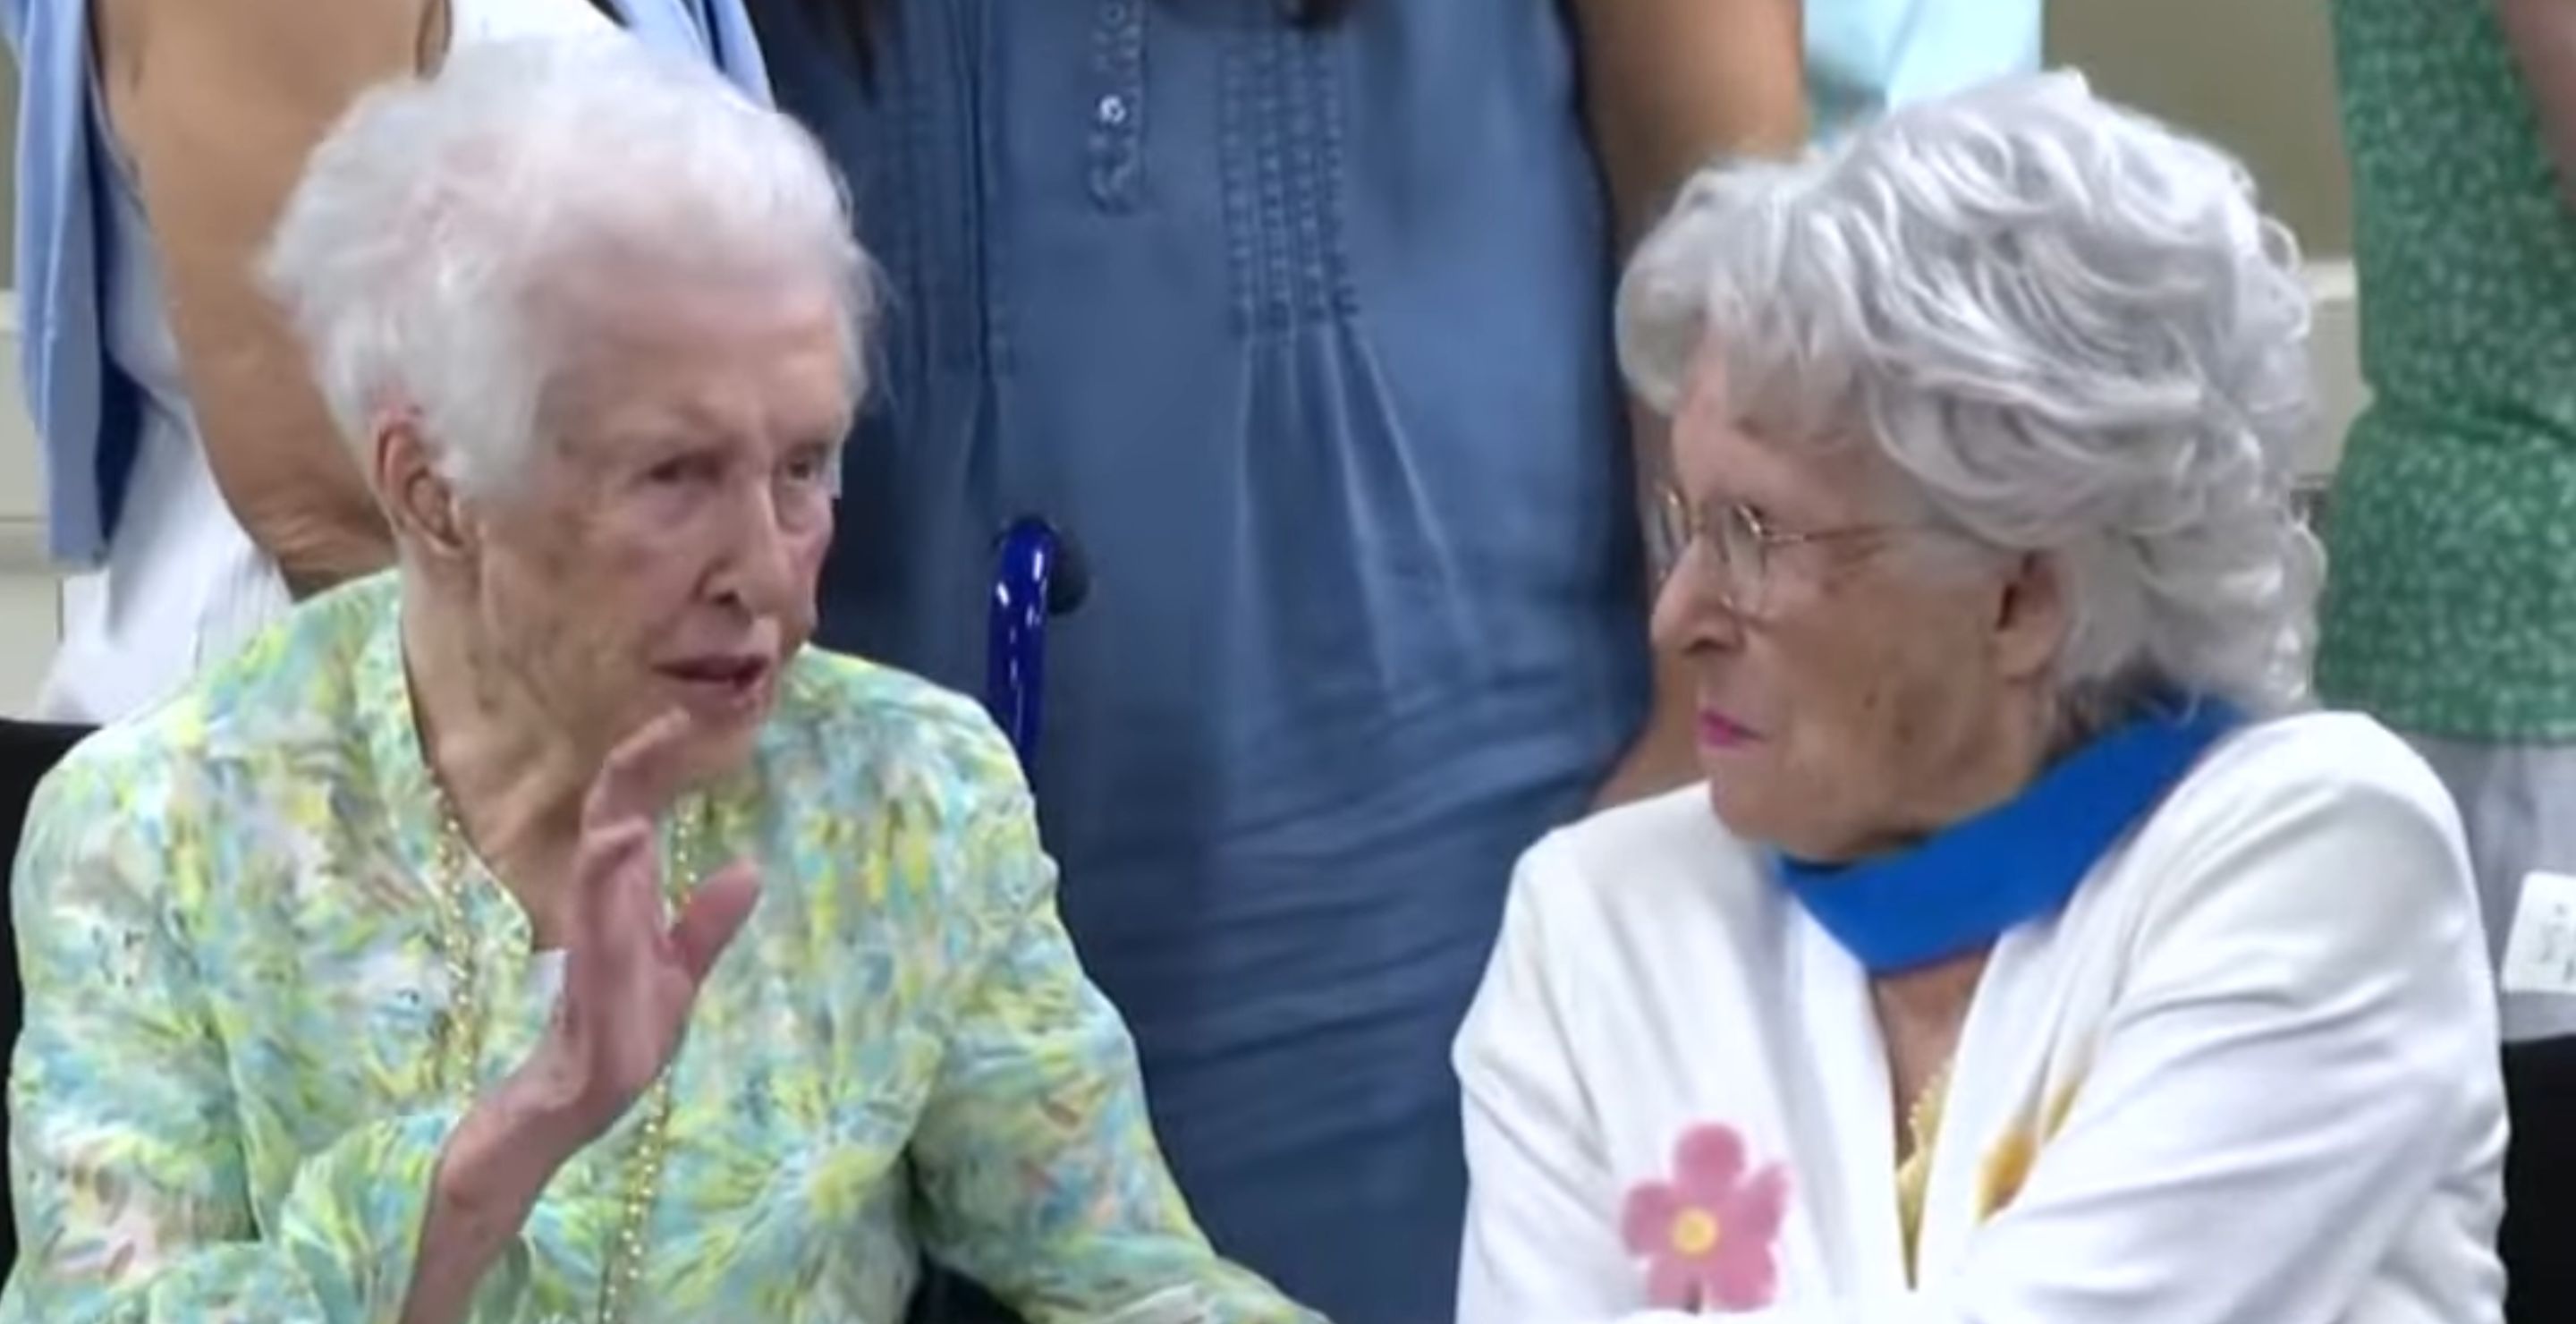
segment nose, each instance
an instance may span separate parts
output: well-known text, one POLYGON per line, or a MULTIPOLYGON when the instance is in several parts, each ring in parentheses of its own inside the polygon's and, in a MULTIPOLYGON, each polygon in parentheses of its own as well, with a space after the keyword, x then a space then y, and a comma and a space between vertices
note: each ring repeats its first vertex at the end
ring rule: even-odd
POLYGON ((1710 579, 1695 562, 1696 551, 1685 549, 1656 592, 1650 624, 1656 650, 1677 657, 1705 647, 1732 648, 1741 641, 1742 621, 1723 600, 1710 579))
POLYGON ((767 484, 750 484, 736 515, 733 543, 720 568, 715 588, 720 599, 741 606, 755 616, 790 615, 795 584, 793 543, 796 535, 782 524, 776 496, 767 484))

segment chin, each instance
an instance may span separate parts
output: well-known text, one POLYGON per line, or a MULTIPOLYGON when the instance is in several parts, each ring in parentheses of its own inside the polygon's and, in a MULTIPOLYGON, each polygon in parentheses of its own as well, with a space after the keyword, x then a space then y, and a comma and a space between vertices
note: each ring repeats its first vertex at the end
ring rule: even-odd
POLYGON ((1813 823, 1801 821, 1810 816, 1783 812, 1783 797, 1767 790, 1745 787, 1738 778, 1731 787, 1726 777, 1713 772, 1706 788, 1712 810, 1729 834, 1740 840, 1761 847, 1778 850, 1800 858, 1814 858, 1805 847, 1814 841, 1813 823))
POLYGON ((702 730, 692 741, 686 757, 691 781, 701 786, 727 779, 749 765, 755 755, 762 726, 753 722, 727 727, 702 730))
POLYGON ((1730 834, 1749 841, 1762 841, 1766 838, 1761 829, 1765 820, 1758 803, 1747 803, 1754 798, 1737 791, 1731 791, 1726 780, 1712 771, 1704 786, 1711 809, 1730 834))
POLYGON ((672 696, 671 707, 686 709, 692 720, 688 761, 694 770, 706 776, 721 776, 738 768, 749 760, 776 705, 774 686, 765 685, 756 693, 713 697, 684 690, 672 696))

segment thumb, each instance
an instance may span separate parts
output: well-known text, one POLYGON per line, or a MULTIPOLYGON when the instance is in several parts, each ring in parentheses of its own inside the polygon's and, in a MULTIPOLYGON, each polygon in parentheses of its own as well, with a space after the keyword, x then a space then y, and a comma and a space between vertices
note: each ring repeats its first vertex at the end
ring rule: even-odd
POLYGON ((671 941, 693 982, 701 982, 747 921, 759 898, 760 880, 756 866, 746 861, 733 864, 702 880, 689 896, 671 930, 671 941))

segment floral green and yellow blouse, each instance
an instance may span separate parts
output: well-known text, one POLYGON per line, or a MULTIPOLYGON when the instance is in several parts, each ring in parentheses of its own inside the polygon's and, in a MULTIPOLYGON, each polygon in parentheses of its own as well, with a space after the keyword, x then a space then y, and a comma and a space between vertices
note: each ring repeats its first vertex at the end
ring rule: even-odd
MULTIPOLYGON (((12 885, 28 1017, 10 1071, 10 1181, 22 1246, 0 1321, 390 1321, 407 1287, 431 1169, 468 1092, 511 1071, 543 1028, 553 993, 521 909, 470 856, 445 845, 446 816, 419 749, 398 640, 398 587, 380 578, 313 603, 179 700, 82 745, 39 791, 12 885)), ((1194 1304, 1209 1324, 1312 1318, 1210 1250, 1159 1158, 1126 1030, 1080 968, 1053 909, 1052 879, 1012 751, 971 704, 890 670, 810 650, 792 668, 750 768, 681 810, 710 860, 756 856, 766 880, 759 909, 712 976, 673 1072, 659 1180, 633 1181, 650 1109, 636 1113, 560 1172, 479 1299, 475 1321, 591 1319, 627 1208, 641 1208, 628 1320, 897 1322, 926 1249, 986 1283, 1036 1324, 1107 1320, 1144 1302, 1194 1304)))

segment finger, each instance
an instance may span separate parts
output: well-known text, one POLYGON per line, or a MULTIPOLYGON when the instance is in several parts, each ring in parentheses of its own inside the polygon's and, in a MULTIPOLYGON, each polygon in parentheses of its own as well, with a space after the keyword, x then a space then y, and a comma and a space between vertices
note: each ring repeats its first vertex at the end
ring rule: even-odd
POLYGON ((604 895, 606 886, 619 876, 650 866, 657 846, 655 826, 648 822, 632 820, 604 826, 584 833, 577 846, 572 869, 580 885, 580 895, 585 904, 604 895))
POLYGON ((632 819, 650 820, 659 817, 680 792, 684 766, 680 755, 694 722, 685 709, 671 709, 644 724, 614 747, 594 778, 583 806, 584 829, 632 819))
POLYGON ((585 832, 577 851, 574 866, 575 888, 574 904, 580 942, 594 946, 623 944, 624 951, 646 942, 660 930, 655 832, 648 822, 629 821, 585 832), (656 906, 640 922, 634 893, 644 891, 656 906))
POLYGON ((670 941, 693 982, 701 982, 747 921, 759 898, 760 880, 756 866, 746 861, 732 864, 703 880, 688 898, 670 933, 670 941))

